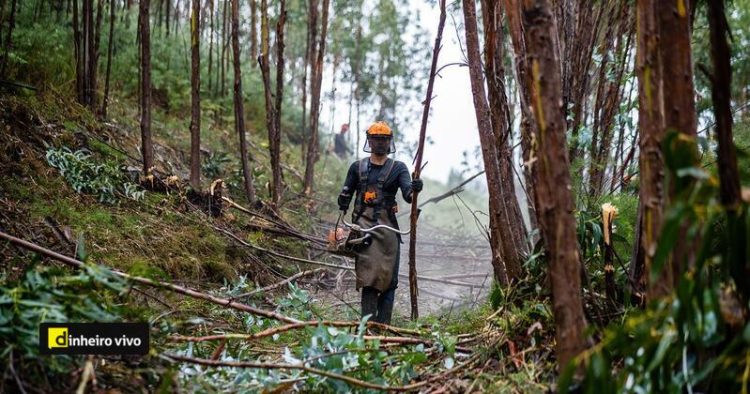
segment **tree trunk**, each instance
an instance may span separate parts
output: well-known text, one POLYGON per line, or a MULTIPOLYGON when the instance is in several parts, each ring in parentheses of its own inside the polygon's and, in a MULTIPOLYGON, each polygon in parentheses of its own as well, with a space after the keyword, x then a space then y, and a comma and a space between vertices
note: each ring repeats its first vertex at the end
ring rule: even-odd
POLYGON ((94 93, 96 77, 96 58, 94 48, 94 0, 83 0, 83 31, 84 35, 83 39, 84 51, 84 105, 93 110, 95 108, 94 97, 94 93))
MULTIPOLYGON (((518 84, 519 101, 521 109, 520 138, 522 152, 523 170, 525 188, 528 198, 527 205, 530 223, 529 233, 538 228, 537 216, 535 208, 535 196, 534 179, 532 175, 534 156, 532 142, 532 137, 535 127, 531 110, 531 83, 526 56, 526 45, 521 17, 521 7, 518 0, 505 0, 505 6, 508 23, 508 28, 514 52, 516 80, 518 84)), ((533 244, 537 239, 530 239, 533 244)))
POLYGON ((638 244, 632 263, 633 282, 648 290, 647 298, 652 299, 669 292, 672 283, 671 270, 665 270, 665 276, 653 286, 647 286, 647 277, 650 272, 658 238, 661 231, 665 206, 664 183, 664 160, 661 149, 661 145, 664 135, 662 108, 662 65, 659 53, 659 24, 656 12, 656 0, 639 0, 637 4, 637 51, 636 64, 639 83, 639 113, 638 120, 640 132, 639 139, 639 164, 640 180, 639 199, 640 235, 637 239, 638 244))
POLYGON ((561 369, 586 348, 584 332, 587 323, 583 313, 580 278, 581 266, 575 228, 574 204, 572 195, 565 130, 566 124, 562 98, 559 55, 554 45, 555 27, 548 0, 530 0, 523 3, 523 21, 526 32, 526 41, 533 85, 532 96, 538 157, 533 165, 536 191, 536 205, 539 223, 546 243, 547 257, 550 265, 549 272, 556 329, 557 357, 561 369))
POLYGON ((361 71, 362 49, 360 43, 362 40, 362 27, 359 25, 355 34, 355 55, 356 59, 354 63, 355 66, 353 71, 355 84, 356 86, 355 91, 356 113, 356 145, 355 149, 356 155, 355 154, 356 160, 360 159, 359 154, 362 146, 360 139, 361 134, 360 121, 360 105, 362 100, 360 83, 361 71))
POLYGON ((500 222, 495 214, 500 210, 501 200, 499 182, 499 169, 497 155, 497 149, 492 133, 492 126, 490 118, 490 110, 486 100, 478 40, 475 4, 473 0, 463 0, 463 9, 466 38, 466 49, 469 66, 471 87, 475 110, 486 177, 489 191, 490 225, 490 232, 489 236, 492 255, 492 264, 495 278, 502 286, 507 286, 510 282, 508 271, 502 252, 500 241, 501 237, 500 222))
POLYGON ((280 0, 279 18, 277 22, 276 35, 277 64, 276 73, 276 90, 274 120, 275 124, 274 129, 273 143, 269 147, 271 155, 271 162, 273 179, 271 183, 272 185, 272 201, 274 206, 278 206, 281 197, 283 181, 283 176, 281 166, 280 150, 281 146, 281 125, 283 94, 284 74, 285 61, 284 60, 284 51, 285 47, 284 36, 284 32, 287 13, 285 0, 280 0))
POLYGON ((141 79, 140 90, 141 99, 140 102, 141 117, 140 122, 141 131, 143 166, 144 176, 150 175, 154 165, 154 159, 151 126, 151 65, 150 42, 149 0, 140 0, 139 5, 139 16, 141 79))
POLYGON ((239 31, 239 0, 231 0, 232 5, 231 20, 231 36, 233 56, 234 74, 234 107, 235 129, 239 136, 240 144, 240 150, 245 192, 248 200, 251 203, 255 201, 255 193, 252 174, 249 162, 252 158, 249 155, 247 147, 242 90, 240 60, 239 31))
POLYGON ((308 72, 308 68, 312 67, 314 44, 317 37, 318 0, 308 0, 307 27, 306 42, 305 53, 303 57, 302 95, 302 108, 301 129, 302 133, 301 146, 301 151, 302 157, 306 157, 306 151, 308 140, 310 136, 307 127, 307 100, 308 84, 307 80, 308 72))
MULTIPOLYGON (((9 51, 12 45, 12 35, 15 25, 15 20, 17 4, 17 0, 11 0, 11 10, 8 22, 8 30, 5 41, 4 46, 4 50, 2 68, 0 71, 0 76, 5 77, 9 60, 9 51)), ((0 25, 3 20, 0 19, 0 25)), ((0 18, 2 17, 0 14, 0 18)))
POLYGON ((221 56, 216 59, 220 63, 219 68, 216 69, 218 73, 220 68, 220 81, 216 84, 219 85, 219 94, 223 97, 226 93, 225 85, 226 81, 226 63, 228 42, 227 15, 227 2, 231 1, 233 0, 224 0, 223 12, 222 17, 222 33, 221 56))
MULTIPOLYGON (((486 179, 490 193, 489 207, 490 211, 490 243, 492 254, 492 264, 496 280, 504 286, 508 286, 518 272, 511 272, 502 242, 506 235, 503 230, 504 221, 502 216, 504 196, 498 155, 499 141, 494 133, 492 121, 505 122, 503 108, 493 108, 498 118, 493 118, 486 97, 479 46, 477 20, 475 4, 473 0, 463 0, 464 21, 466 36, 466 49, 469 66, 471 87, 480 139, 486 179)), ((499 94, 496 79, 498 69, 490 70, 494 65, 494 51, 498 49, 494 47, 497 32, 493 23, 485 25, 485 51, 488 74, 488 85, 493 94, 499 94)), ((485 14, 489 12, 494 13, 494 7, 488 10, 485 2, 483 10, 485 14)))
POLYGON ((312 192, 314 184, 314 166, 318 159, 319 142, 318 141, 318 126, 323 67, 323 62, 325 51, 328 17, 329 0, 323 0, 320 37, 317 43, 311 42, 316 50, 316 58, 311 64, 311 94, 310 117, 310 138, 306 158, 306 165, 304 183, 304 193, 309 196, 312 192))
POLYGON ((716 121, 716 131, 718 143, 718 163, 721 186, 721 200, 724 205, 736 209, 741 203, 741 199, 739 175, 736 160, 736 154, 732 136, 731 86, 732 72, 730 60, 731 56, 728 40, 729 28, 726 20, 723 0, 710 2, 708 7, 711 45, 711 54, 713 66, 712 85, 712 98, 716 121))
MULTIPOLYGON (((662 96, 663 104, 664 127, 667 132, 675 131, 691 139, 697 137, 697 122, 690 42, 691 36, 689 11, 686 5, 688 0, 677 2, 659 1, 656 6, 660 31, 659 53, 663 66, 662 78, 663 92, 669 92, 669 98, 662 96)), ((671 269, 671 281, 669 290, 673 289, 682 274, 692 262, 698 249, 699 239, 687 237, 688 223, 683 223, 672 254, 672 259, 665 265, 667 270, 671 269)), ((689 177, 671 177, 669 195, 672 199, 680 190, 684 190, 695 181, 689 177)), ((698 165, 697 152, 693 152, 692 157, 687 159, 698 165)))
MULTIPOLYGON (((258 47, 257 24, 257 0, 250 0, 251 16, 250 24, 251 24, 250 36, 251 44, 251 51, 252 55, 251 58, 256 58, 258 55, 258 47)), ((255 66, 255 62, 251 62, 253 68, 255 66)))
POLYGON ((503 48, 502 11, 499 4, 491 0, 482 0, 482 11, 485 43, 484 47, 486 78, 488 91, 489 111, 491 130, 497 155, 498 175, 498 187, 495 192, 499 194, 500 204, 494 213, 490 209, 490 215, 499 218, 500 237, 494 240, 502 250, 502 258, 510 280, 520 279, 523 264, 528 248, 525 227, 515 191, 511 142, 510 111, 505 89, 505 71, 503 63, 503 48))
MULTIPOLYGON (((446 0, 440 0, 439 6, 440 14, 437 31, 433 50, 430 70, 423 108, 418 145, 414 165, 414 170, 412 176, 412 180, 420 179, 426 134, 427 125, 430 109, 439 55, 442 46, 441 42, 446 18, 446 0)), ((409 259, 409 280, 411 311, 411 318, 413 321, 418 319, 418 288, 416 264, 416 251, 417 229, 419 210, 419 206, 418 201, 419 191, 414 191, 412 195, 410 220, 409 259)))
POLYGON ((192 0, 191 31, 191 121, 190 126, 191 142, 190 165, 190 184, 196 190, 200 190, 200 173, 201 167, 200 144, 200 131, 201 118, 200 93, 200 0, 192 0))
POLYGON ((209 21, 210 25, 209 30, 209 39, 208 62, 208 70, 207 74, 208 78, 208 89, 209 93, 213 92, 213 77, 212 70, 213 62, 214 40, 215 35, 214 14, 214 0, 207 0, 209 9, 209 21))
POLYGON ((82 40, 80 28, 78 6, 78 0, 72 0, 72 23, 73 27, 74 49, 76 76, 75 87, 77 100, 80 104, 84 104, 83 84, 83 77, 84 73, 83 68, 83 53, 81 45, 81 40, 82 40))
POLYGON ((92 103, 91 104, 92 111, 95 112, 98 110, 98 68, 100 53, 101 32, 101 28, 104 11, 104 0, 97 0, 97 7, 96 22, 94 31, 93 60, 91 83, 92 96, 91 99, 92 103))
MULTIPOLYGON (((4 43, 3 42, 3 36, 4 38, 3 32, 5 13, 7 2, 7 0, 0 0, 0 44, 4 43)), ((2 65, 0 66, 4 67, 5 59, 8 56, 4 56, 2 61, 3 61, 2 65)))
POLYGON ((286 5, 284 0, 280 3, 280 16, 277 23, 276 34, 277 63, 276 100, 274 101, 270 77, 270 38, 267 0, 261 0, 261 54, 258 60, 260 65, 264 89, 266 116, 266 123, 269 145, 269 153, 272 170, 272 176, 270 182, 271 205, 276 208, 280 200, 281 187, 280 146, 280 114, 283 91, 283 72, 284 62, 283 58, 284 42, 283 32, 286 14, 286 5))
POLYGON ((166 37, 169 37, 170 33, 170 17, 171 5, 170 0, 165 0, 165 19, 166 37))
POLYGON ((728 232, 733 239, 727 241, 730 272, 735 281, 737 287, 745 302, 750 298, 750 265, 747 260, 747 228, 746 211, 741 209, 742 201, 739 175, 736 158, 736 154, 732 136, 731 85, 732 75, 731 62, 731 53, 729 45, 729 27, 726 19, 723 0, 717 0, 708 3, 708 15, 710 31, 711 54, 713 66, 712 85, 712 99, 716 121, 716 129, 718 144, 718 149, 717 153, 720 182, 720 192, 721 200, 727 211, 727 220, 728 232))
POLYGON ((110 22, 108 38, 107 61, 105 81, 105 88, 103 100, 101 113, 103 118, 107 118, 107 109, 109 101, 110 80, 111 74, 111 67, 113 52, 113 38, 115 15, 115 0, 110 0, 110 22))

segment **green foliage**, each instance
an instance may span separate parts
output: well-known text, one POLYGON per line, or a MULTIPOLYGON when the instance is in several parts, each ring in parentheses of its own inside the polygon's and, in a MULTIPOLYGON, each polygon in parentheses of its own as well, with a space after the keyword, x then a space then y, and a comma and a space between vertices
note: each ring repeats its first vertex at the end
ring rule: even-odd
MULTIPOLYGON (((302 364, 316 369, 349 376, 375 384, 386 385, 399 385, 407 383, 415 377, 417 368, 428 366, 428 348, 423 344, 403 346, 385 351, 378 340, 365 340, 367 319, 362 319, 356 329, 350 330, 320 325, 302 330, 277 334, 270 338, 271 343, 282 343, 299 342, 293 347, 284 347, 281 361, 290 364, 302 364)), ((181 382, 185 390, 215 392, 228 390, 239 391, 267 389, 292 382, 296 389, 305 392, 371 392, 338 380, 296 370, 276 370, 241 368, 206 368, 185 364, 180 371, 181 382)), ((298 317, 309 316, 312 298, 305 290, 290 285, 291 292, 277 301, 286 315, 298 317)), ((458 338, 435 329, 431 338, 434 342, 434 350, 443 360, 437 368, 446 369, 455 365, 454 356, 458 338)), ((224 351, 220 361, 256 360, 257 354, 250 344, 239 343, 224 351)), ((280 323, 248 315, 242 315, 245 331, 252 334, 280 323)), ((213 351, 213 346, 202 347, 198 344, 188 344, 175 352, 188 356, 205 357, 213 351)), ((239 283, 229 291, 241 291, 245 288, 239 283)), ((259 362, 268 361, 259 358, 259 362)))
MULTIPOLYGON (((9 74, 6 78, 10 80, 16 80, 31 84, 37 87, 43 87, 40 83, 58 86, 69 82, 74 76, 74 68, 71 58, 72 28, 61 24, 48 24, 41 21, 33 22, 22 22, 32 18, 24 12, 17 16, 16 27, 13 33, 13 44, 9 53, 9 74)), ((6 30, 2 30, 5 36, 6 30)))
POLYGON ((125 177, 117 164, 112 162, 97 163, 90 154, 82 150, 72 151, 66 146, 58 149, 49 148, 46 155, 47 162, 53 167, 58 169, 61 174, 76 192, 84 194, 91 194, 97 197, 100 202, 110 204, 117 203, 119 195, 130 199, 137 200, 143 199, 145 192, 136 185, 127 181, 125 177))
POLYGON ((212 153, 207 157, 202 166, 202 172, 206 178, 211 179, 216 179, 221 177, 225 170, 225 166, 232 161, 226 152, 219 152, 217 153, 212 153))
MULTIPOLYGON (((579 358, 586 366, 582 389, 586 392, 666 392, 677 393, 686 391, 737 392, 748 385, 747 371, 750 353, 750 326, 742 316, 741 310, 747 308, 747 290, 746 275, 748 232, 747 204, 743 204, 737 212, 727 210, 718 203, 718 182, 701 168, 695 167, 686 158, 693 156, 696 149, 694 142, 670 133, 664 143, 665 161, 669 170, 668 179, 675 187, 676 196, 668 209, 653 263, 652 281, 670 256, 687 225, 687 238, 702 240, 694 262, 681 276, 674 293, 651 304, 645 311, 631 315, 623 324, 615 323, 606 331, 602 342, 579 358)), ((574 369, 570 368, 559 384, 563 390, 567 390, 574 369)))
MULTIPOLYGON (((39 324, 43 322, 110 322, 120 320, 123 310, 107 299, 107 293, 99 290, 108 289, 120 294, 125 288, 124 283, 110 272, 97 266, 89 265, 73 274, 66 270, 31 265, 18 281, 0 280, 0 357, 6 359, 10 350, 24 359, 20 362, 30 361, 39 356, 39 324)), ((44 366, 53 372, 65 372, 73 359, 65 355, 46 359, 44 366)))

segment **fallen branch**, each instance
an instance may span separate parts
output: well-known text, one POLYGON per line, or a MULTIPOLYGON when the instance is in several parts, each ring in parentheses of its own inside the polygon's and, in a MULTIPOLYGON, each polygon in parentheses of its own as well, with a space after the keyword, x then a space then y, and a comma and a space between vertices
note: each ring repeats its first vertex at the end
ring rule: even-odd
POLYGON ((300 258, 279 253, 272 250, 248 243, 231 232, 222 228, 215 226, 211 226, 216 230, 228 236, 244 246, 278 257, 293 261, 310 264, 323 266, 340 269, 350 270, 354 270, 354 267, 346 266, 323 262, 300 258))
MULTIPOLYGON (((162 288, 194 298, 201 299, 222 306, 260 316, 288 323, 300 323, 300 321, 273 311, 264 310, 240 303, 228 299, 207 294, 166 282, 159 282, 138 276, 134 276, 102 266, 102 268, 119 277, 138 283, 158 288, 162 288)), ((38 245, 12 236, 0 231, 0 238, 4 239, 19 247, 38 253, 76 268, 83 268, 85 263, 76 259, 63 255, 38 245)))
MULTIPOLYGON (((255 334, 240 334, 236 333, 201 336, 185 336, 177 335, 168 337, 171 342, 191 342, 195 343, 200 342, 220 341, 224 342, 231 339, 238 340, 250 341, 279 334, 293 329, 320 324, 324 326, 333 327, 353 327, 360 324, 357 322, 338 322, 334 321, 326 322, 324 321, 318 322, 313 321, 300 324, 281 326, 265 330, 255 334)), ((429 339, 410 337, 380 336, 364 335, 361 337, 365 340, 404 345, 414 345, 423 344, 429 346, 433 346, 435 342, 429 339)), ((471 349, 460 346, 456 346, 456 350, 463 353, 472 353, 471 349)), ((368 322, 374 327, 381 327, 389 331, 392 327, 376 323, 368 322)))
POLYGON ((324 238, 311 236, 303 233, 297 230, 279 219, 269 217, 253 211, 238 204, 232 200, 226 197, 222 197, 222 200, 228 203, 231 207, 249 215, 263 219, 277 226, 277 227, 274 231, 287 234, 303 240, 325 246, 326 242, 324 238))
POLYGON ((355 378, 306 366, 302 364, 293 364, 265 363, 242 361, 219 361, 189 357, 172 354, 166 354, 162 356, 173 361, 187 362, 206 366, 221 367, 272 369, 301 370, 313 374, 343 381, 356 386, 384 391, 398 392, 413 391, 433 382, 440 380, 463 369, 477 361, 480 357, 482 353, 477 353, 469 358, 467 361, 456 366, 439 374, 417 383, 403 386, 384 386, 371 383, 355 378))
POLYGON ((164 357, 176 361, 187 362, 206 366, 223 367, 270 369, 300 370, 317 375, 343 381, 356 386, 383 391, 406 391, 411 390, 403 386, 395 386, 391 387, 374 384, 355 378, 344 375, 306 366, 302 364, 261 363, 257 362, 239 361, 218 361, 207 359, 202 359, 171 354, 165 354, 164 357))
MULTIPOLYGON (((421 280, 431 281, 434 282, 458 286, 477 288, 482 288, 487 287, 479 284, 475 284, 438 278, 419 275, 416 277, 421 280)), ((408 277, 408 275, 404 274, 399 274, 400 277, 408 277)))
MULTIPOLYGON (((254 334, 222 334, 203 336, 171 336, 170 340, 177 342, 199 342, 228 339, 234 339, 253 340, 271 336, 296 329, 320 325, 330 327, 359 327, 360 321, 307 321, 270 328, 254 334)), ((400 328, 380 323, 367 321, 366 326, 369 328, 377 328, 389 331, 398 334, 422 335, 421 331, 400 328)))
POLYGON ((321 268, 312 270, 303 271, 291 276, 280 282, 242 294, 232 298, 233 299, 240 299, 246 297, 252 296, 259 293, 263 292, 267 292, 282 286, 302 277, 314 274, 322 271, 324 269, 321 268))

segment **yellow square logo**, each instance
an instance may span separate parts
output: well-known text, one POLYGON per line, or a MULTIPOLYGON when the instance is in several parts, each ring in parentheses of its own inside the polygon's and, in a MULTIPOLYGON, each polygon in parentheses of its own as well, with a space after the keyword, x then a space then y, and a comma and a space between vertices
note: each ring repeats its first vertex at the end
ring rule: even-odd
POLYGON ((48 349, 57 348, 68 348, 68 327, 48 327, 48 349))

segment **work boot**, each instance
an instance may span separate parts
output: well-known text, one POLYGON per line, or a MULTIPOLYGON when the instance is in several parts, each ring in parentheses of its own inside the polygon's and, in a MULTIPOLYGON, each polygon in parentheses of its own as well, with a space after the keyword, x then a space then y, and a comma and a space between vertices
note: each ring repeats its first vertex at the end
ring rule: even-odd
POLYGON ((381 294, 378 300, 378 308, 377 322, 384 324, 391 325, 392 313, 394 305, 395 291, 395 287, 381 294))
POLYGON ((369 287, 362 288, 361 301, 361 311, 362 317, 369 315, 371 315, 369 321, 377 321, 378 301, 378 292, 375 288, 369 287))

